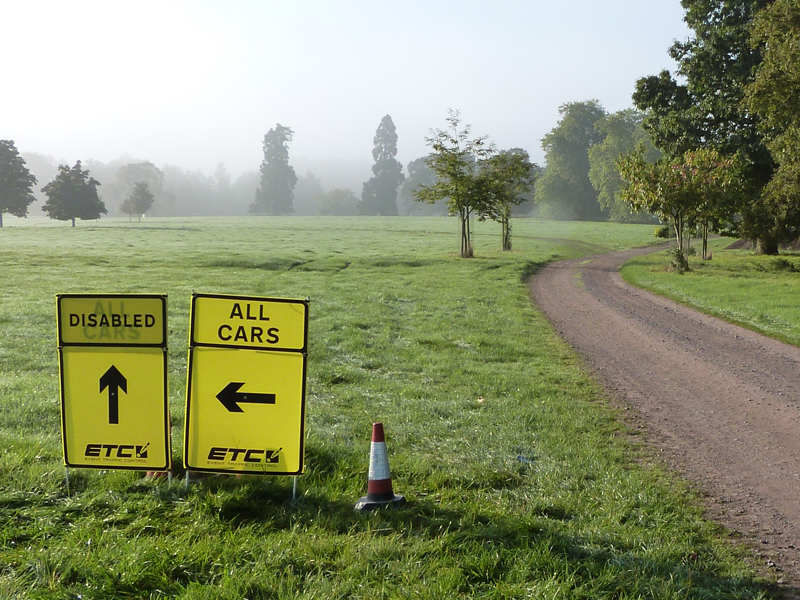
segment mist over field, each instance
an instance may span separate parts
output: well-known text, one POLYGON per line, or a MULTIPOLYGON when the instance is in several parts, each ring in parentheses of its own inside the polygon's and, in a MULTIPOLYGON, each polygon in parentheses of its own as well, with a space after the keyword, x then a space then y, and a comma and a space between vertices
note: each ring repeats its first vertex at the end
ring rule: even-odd
POLYGON ((5 93, 0 101, 0 139, 13 140, 38 181, 32 214, 37 214, 43 197, 39 189, 52 180, 59 164, 81 162, 101 184, 98 191, 111 216, 119 216, 120 190, 116 190, 115 167, 148 161, 164 172, 166 197, 156 198, 152 215, 245 214, 255 192, 254 177, 263 161, 262 138, 277 122, 294 130, 289 159, 299 178, 309 176, 306 196, 302 184, 297 191, 296 214, 316 214, 313 194, 347 189, 358 197, 370 175, 374 132, 383 115, 391 115, 397 128, 397 159, 404 168, 430 151, 425 139, 434 128, 443 127, 447 109, 460 109, 476 135, 486 135, 501 148, 523 148, 539 166, 545 164, 541 138, 558 123, 560 105, 597 97, 610 112, 628 108, 635 78, 674 66, 663 49, 687 33, 679 2, 619 0, 601 6, 587 0, 570 0, 566 3, 510 2, 488 8, 482 3, 408 3, 396 8, 359 2, 280 4, 248 1, 229 4, 145 0, 133 6, 91 0, 78 11, 51 0, 0 5, 0 21, 11 24, 0 43, 0 52, 21 58, 5 64, 5 93), (80 77, 71 65, 80 65, 80 77))

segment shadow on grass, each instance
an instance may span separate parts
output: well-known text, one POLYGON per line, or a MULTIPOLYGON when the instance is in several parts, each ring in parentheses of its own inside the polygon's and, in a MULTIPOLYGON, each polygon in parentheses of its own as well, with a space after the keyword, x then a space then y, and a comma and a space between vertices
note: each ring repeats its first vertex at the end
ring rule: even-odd
POLYGON ((620 539, 593 532, 590 540, 574 534, 563 524, 573 517, 562 507, 543 507, 522 517, 516 514, 500 516, 483 511, 477 506, 442 506, 437 500, 428 498, 412 500, 403 506, 362 513, 354 510, 354 501, 333 501, 326 497, 308 494, 293 502, 289 490, 262 483, 251 486, 225 501, 219 508, 219 518, 239 527, 265 524, 271 529, 295 530, 307 527, 318 535, 321 529, 335 536, 363 536, 367 547, 374 538, 393 536, 400 545, 432 542, 457 563, 462 575, 462 593, 473 593, 482 588, 488 589, 524 577, 532 581, 553 578, 562 580, 581 597, 628 595, 647 597, 684 593, 691 597, 757 597, 766 587, 754 580, 722 576, 714 559, 706 561, 702 551, 670 560, 656 560, 637 544, 632 545, 620 539))
POLYGON ((527 283, 528 279, 548 264, 547 262, 535 261, 527 261, 523 266, 522 270, 520 274, 520 281, 523 283, 527 283))
MULTIPOLYGON (((327 548, 357 546, 363 560, 400 561, 416 556, 444 563, 459 573, 460 594, 472 596, 499 590, 515 582, 554 582, 571 597, 756 597, 766 588, 754 580, 720 576, 720 564, 701 540, 695 553, 684 555, 643 548, 641 544, 583 526, 564 506, 535 505, 535 498, 525 510, 498 512, 496 506, 480 504, 468 489, 453 481, 459 492, 450 500, 439 494, 411 499, 401 507, 362 513, 354 510, 357 497, 348 498, 351 490, 344 488, 331 492, 331 483, 341 472, 335 456, 324 454, 315 458, 326 475, 321 480, 316 476, 301 484, 300 497, 293 501, 291 478, 223 475, 207 478, 187 488, 178 478, 171 485, 140 478, 116 490, 95 494, 78 492, 70 498, 40 498, 8 494, 0 504, 0 515, 17 525, 6 530, 6 542, 15 546, 49 544, 75 524, 89 520, 135 539, 160 538, 175 525, 161 526, 175 509, 182 514, 189 510, 199 522, 216 522, 234 533, 242 527, 248 535, 265 536, 277 531, 318 540, 327 548), (39 521, 46 506, 56 511, 48 515, 49 526, 42 530, 39 521), (401 549, 394 558, 387 559, 387 544, 401 549)), ((160 568, 174 586, 207 585, 208 576, 200 566, 185 572, 185 556, 180 563, 168 558, 160 568)), ((79 585, 87 575, 80 569, 66 573, 64 565, 52 566, 64 585, 79 585)), ((302 553, 286 557, 299 569, 316 569, 313 559, 305 566, 302 553)), ((156 590, 158 578, 135 583, 139 594, 156 590)), ((125 581, 108 581, 115 594, 127 590, 125 581)))
MULTIPOLYGON (((521 482, 517 477, 483 478, 443 478, 431 485, 431 496, 411 497, 405 506, 360 514, 353 506, 364 489, 353 490, 353 473, 359 469, 344 446, 339 452, 310 447, 307 457, 313 475, 300 479, 300 497, 294 501, 291 478, 225 475, 207 477, 187 487, 177 476, 169 486, 163 480, 121 478, 105 481, 112 489, 101 490, 97 478, 78 470, 71 479, 75 487, 71 497, 8 494, 0 498, 0 516, 6 521, 5 541, 15 547, 58 547, 62 536, 69 541, 72 526, 96 536, 106 531, 115 544, 122 538, 142 544, 169 547, 168 535, 177 528, 186 528, 187 518, 219 531, 242 532, 248 539, 265 538, 274 533, 297 536, 298 550, 279 559, 291 562, 293 572, 317 573, 320 558, 304 554, 313 544, 321 544, 321 555, 347 547, 368 566, 375 561, 394 564, 409 560, 431 561, 458 573, 459 593, 468 596, 490 595, 520 582, 551 582, 569 597, 714 597, 757 598, 766 588, 757 581, 720 575, 722 566, 705 540, 693 540, 694 550, 645 548, 637 536, 610 535, 603 529, 583 522, 564 506, 541 503, 529 496, 519 510, 501 509, 494 503, 481 504, 484 493, 509 493, 521 482), (398 547, 396 554, 386 547, 398 547)), ((186 585, 212 585, 203 556, 175 554, 164 558, 156 576, 137 579, 135 585, 118 578, 105 579, 111 597, 157 591, 163 585, 174 592, 186 585)), ((46 567, 64 586, 77 588, 96 576, 97 565, 80 566, 75 558, 46 567)), ((38 577, 30 568, 19 564, 20 573, 38 577)))

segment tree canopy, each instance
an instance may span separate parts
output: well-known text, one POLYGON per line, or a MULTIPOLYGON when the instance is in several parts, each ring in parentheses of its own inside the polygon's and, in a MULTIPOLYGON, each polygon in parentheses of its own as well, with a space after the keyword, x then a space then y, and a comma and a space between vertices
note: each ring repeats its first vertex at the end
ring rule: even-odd
POLYGON ((408 163, 406 167, 408 174, 398 193, 398 213, 405 215, 444 216, 448 215, 447 202, 445 198, 431 204, 417 201, 415 193, 420 187, 432 185, 436 180, 436 175, 428 165, 429 157, 420 157, 408 163))
POLYGON ((398 138, 395 127, 390 115, 385 115, 380 123, 373 140, 374 146, 372 153, 375 162, 372 168, 373 177, 364 183, 361 198, 361 213, 367 215, 379 215, 394 216, 398 215, 397 204, 398 187, 403 183, 404 177, 402 170, 402 164, 396 160, 398 138))
POLYGON ((716 150, 703 148, 688 151, 677 157, 664 157, 653 163, 645 161, 645 149, 641 144, 635 152, 621 157, 618 162, 621 177, 627 183, 620 195, 636 211, 654 213, 664 222, 671 223, 674 229, 678 249, 688 256, 686 229, 700 227, 703 235, 703 252, 705 256, 709 226, 719 219, 720 213, 724 214, 726 202, 741 192, 737 184, 743 166, 738 156, 724 157, 716 150))
POLYGON ((101 214, 107 214, 106 207, 98 195, 97 188, 100 184, 97 180, 90 176, 89 171, 81 168, 81 161, 77 161, 75 165, 71 168, 65 165, 59 165, 59 172, 55 179, 41 189, 49 197, 42 209, 52 219, 67 221, 71 221, 74 228, 76 219, 87 220, 92 220, 100 218, 101 214))
POLYGON ((353 216, 358 214, 360 204, 357 196, 352 190, 345 188, 335 188, 323 194, 317 199, 318 209, 318 214, 332 216, 353 216))
POLYGON ((18 217, 23 217, 27 215, 29 205, 35 200, 32 190, 37 181, 36 177, 29 171, 24 160, 20 155, 12 140, 0 140, 0 227, 3 226, 2 214, 9 213, 18 217))
POLYGON ((764 136, 765 143, 777 165, 777 169, 764 189, 763 197, 766 211, 774 220, 773 226, 779 239, 796 239, 800 234, 800 0, 777 0, 772 4, 758 13, 754 21, 752 45, 762 49, 763 59, 756 72, 755 78, 747 88, 746 106, 760 118, 759 129, 764 136))
POLYGON ((293 191, 297 181, 297 177, 294 170, 289 163, 288 143, 292 140, 294 132, 288 127, 278 124, 270 130, 263 138, 263 146, 264 158, 260 168, 261 177, 259 187, 256 192, 255 200, 248 210, 251 214, 288 214, 294 212, 293 205, 293 191))
POLYGON ((633 98, 637 108, 649 112, 644 124, 656 146, 670 158, 682 157, 686 151, 704 148, 715 149, 724 157, 738 156, 742 159, 741 186, 747 192, 727 202, 728 214, 719 224, 719 229, 729 234, 756 240, 763 253, 777 253, 779 241, 787 241, 791 234, 778 225, 774 212, 762 193, 773 172, 775 164, 764 143, 758 116, 744 106, 745 92, 762 60, 762 47, 751 40, 751 27, 757 11, 770 4, 772 0, 682 0, 686 22, 695 34, 685 42, 676 42, 670 49, 670 54, 679 64, 677 72, 684 82, 679 82, 666 71, 638 80, 633 98))
POLYGON ((535 189, 535 202, 541 206, 542 215, 551 218, 569 220, 604 220, 605 216, 599 203, 597 193, 589 178, 589 149, 602 141, 602 135, 594 126, 607 114, 597 100, 563 104, 558 110, 562 117, 556 127, 543 138, 542 147, 546 153, 546 166, 542 177, 537 181, 535 189))
POLYGON ((622 199, 621 192, 625 185, 619 173, 617 162, 620 157, 631 153, 641 144, 644 149, 644 161, 653 162, 660 156, 660 152, 654 148, 649 136, 641 125, 645 115, 639 111, 628 109, 604 116, 596 122, 595 127, 602 137, 602 141, 593 145, 588 151, 589 167, 588 177, 597 193, 597 199, 601 208, 607 211, 610 220, 620 222, 653 222, 653 216, 647 213, 632 212, 630 205, 622 199))

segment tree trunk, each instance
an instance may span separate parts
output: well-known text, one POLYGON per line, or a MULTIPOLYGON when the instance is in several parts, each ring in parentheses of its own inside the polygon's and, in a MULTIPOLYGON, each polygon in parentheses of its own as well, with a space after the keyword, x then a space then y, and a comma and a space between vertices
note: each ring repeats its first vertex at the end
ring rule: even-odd
POLYGON ((758 255, 779 255, 779 250, 778 243, 776 239, 769 237, 761 238, 756 241, 755 252, 758 255))
POLYGON ((463 258, 469 258, 473 257, 473 251, 471 241, 471 236, 469 220, 469 210, 465 208, 459 209, 459 214, 461 221, 461 252, 460 256, 463 258))
POLYGON ((502 227, 502 251, 511 251, 511 228, 510 221, 508 216, 504 216, 501 221, 502 227))
POLYGON ((72 226, 74 229, 75 225, 75 218, 73 218, 71 220, 72 226))
POLYGON ((708 260, 708 224, 703 222, 702 227, 702 260, 708 260))
POLYGON ((682 252, 684 252, 684 233, 683 222, 681 217, 673 217, 673 223, 676 236, 676 240, 678 249, 682 252))
POLYGON ((3 226, 3 222, 2 211, 0 211, 0 228, 4 227, 3 226))

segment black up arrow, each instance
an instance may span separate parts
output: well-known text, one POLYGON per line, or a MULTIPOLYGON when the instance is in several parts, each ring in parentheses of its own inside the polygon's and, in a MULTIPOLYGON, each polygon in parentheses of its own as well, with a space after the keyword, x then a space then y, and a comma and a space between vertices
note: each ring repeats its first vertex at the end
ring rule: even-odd
POLYGON ((243 410, 239 405, 239 403, 275 404, 275 394, 262 394, 246 392, 242 393, 238 391, 245 383, 231 382, 216 396, 217 398, 229 412, 243 412, 243 410))
POLYGON ((127 394, 127 380, 117 369, 113 364, 99 380, 101 393, 108 387, 109 407, 109 424, 119 424, 118 405, 118 390, 120 389, 127 394))

